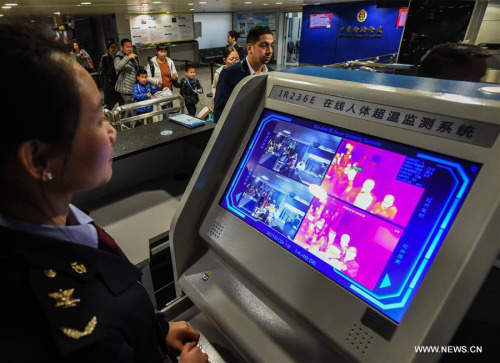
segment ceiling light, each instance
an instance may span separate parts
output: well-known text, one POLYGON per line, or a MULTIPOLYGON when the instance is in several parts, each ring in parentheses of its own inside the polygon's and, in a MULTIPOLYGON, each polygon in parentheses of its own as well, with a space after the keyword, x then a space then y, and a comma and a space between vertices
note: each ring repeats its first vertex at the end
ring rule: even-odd
POLYGON ((281 2, 276 2, 276 5, 280 5, 284 3, 281 2))
POLYGON ((0 14, 0 17, 3 17, 4 15, 5 14, 0 14))
POLYGON ((19 4, 15 3, 7 3, 4 5, 9 6, 16 6, 19 4))
POLYGON ((270 5, 267 3, 263 3, 264 6, 270 5))
POLYGON ((162 2, 158 1, 153 1, 152 4, 159 4, 162 2))
POLYGON ((196 9, 192 8, 191 7, 190 11, 194 11, 196 9))
POLYGON ((202 2, 199 2, 199 4, 205 4, 208 2, 204 1, 200 1, 202 2))
POLYGON ((141 6, 147 6, 150 4, 148 3, 142 3, 141 6))
POLYGON ((245 4, 251 4, 253 2, 247 1, 246 0, 245 4))
POLYGON ((93 3, 89 2, 81 2, 81 5, 90 5, 93 3))
POLYGON ((194 3, 188 3, 188 6, 190 6, 194 5, 194 3))
POLYGON ((58 12, 54 12, 54 15, 59 15, 62 13, 58 12))
POLYGON ((2 9, 11 9, 11 6, 2 6, 2 9))

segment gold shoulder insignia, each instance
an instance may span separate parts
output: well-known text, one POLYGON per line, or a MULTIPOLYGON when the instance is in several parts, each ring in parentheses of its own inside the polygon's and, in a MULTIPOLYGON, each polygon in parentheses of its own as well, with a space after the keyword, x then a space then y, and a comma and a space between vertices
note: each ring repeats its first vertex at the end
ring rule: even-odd
POLYGON ((80 299, 73 298, 74 288, 73 288, 65 290, 59 289, 59 291, 48 294, 48 296, 56 300, 56 304, 55 307, 62 307, 67 308, 76 306, 79 301, 80 303, 80 299))
POLYGON ((82 264, 77 262, 73 262, 71 265, 71 266, 75 272, 79 274, 83 274, 87 272, 86 267, 82 264))
POLYGON ((97 320, 96 316, 93 316, 83 331, 76 330, 71 328, 61 327, 62 333, 66 336, 72 339, 77 340, 81 338, 89 335, 93 332, 95 327, 97 324, 97 320))

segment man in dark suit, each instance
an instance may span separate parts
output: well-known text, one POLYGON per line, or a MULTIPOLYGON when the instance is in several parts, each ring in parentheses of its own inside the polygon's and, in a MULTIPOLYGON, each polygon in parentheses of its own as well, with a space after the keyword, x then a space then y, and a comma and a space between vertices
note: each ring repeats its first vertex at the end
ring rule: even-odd
POLYGON ((233 90, 240 81, 247 76, 272 71, 267 65, 271 60, 273 53, 274 37, 268 26, 256 26, 250 30, 248 34, 246 47, 248 55, 239 62, 222 70, 217 84, 214 111, 214 122, 218 121, 227 102, 233 90))
POLYGON ((227 40, 228 44, 227 43, 226 47, 234 47, 238 53, 239 54, 239 58, 240 60, 244 58, 244 49, 237 42, 238 39, 240 35, 237 31, 233 30, 232 30, 228 32, 227 36, 227 40))

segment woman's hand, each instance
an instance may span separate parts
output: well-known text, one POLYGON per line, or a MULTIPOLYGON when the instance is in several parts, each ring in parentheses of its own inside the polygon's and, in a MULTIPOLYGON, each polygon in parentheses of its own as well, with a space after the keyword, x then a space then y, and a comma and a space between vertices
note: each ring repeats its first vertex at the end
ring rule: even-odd
POLYGON ((208 356, 206 353, 202 352, 200 348, 196 346, 196 342, 190 342, 185 344, 181 354, 179 358, 178 363, 208 363, 208 356))
POLYGON ((166 340, 168 347, 177 352, 183 351, 185 344, 189 342, 195 342, 194 346, 198 342, 200 335, 197 331, 193 329, 184 321, 177 322, 169 322, 169 331, 166 340))

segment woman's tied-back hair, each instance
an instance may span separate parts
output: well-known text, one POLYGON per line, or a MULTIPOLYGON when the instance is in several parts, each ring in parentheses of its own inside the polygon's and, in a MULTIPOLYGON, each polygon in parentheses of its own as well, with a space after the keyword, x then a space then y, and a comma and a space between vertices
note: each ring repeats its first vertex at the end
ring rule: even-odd
POLYGON ((1 101, 2 105, 2 130, 0 138, 0 167, 4 161, 22 142, 32 139, 37 139, 52 145, 58 149, 69 150, 70 146, 79 123, 81 104, 79 89, 75 76, 75 59, 45 31, 22 23, 2 22, 0 26, 0 61, 4 70, 4 78, 2 82, 5 88, 1 101))

